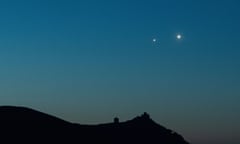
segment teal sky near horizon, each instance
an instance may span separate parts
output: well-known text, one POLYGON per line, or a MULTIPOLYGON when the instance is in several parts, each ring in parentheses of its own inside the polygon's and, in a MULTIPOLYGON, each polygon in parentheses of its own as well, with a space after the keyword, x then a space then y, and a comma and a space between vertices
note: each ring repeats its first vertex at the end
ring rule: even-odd
POLYGON ((25 0, 21 1, 13 0, 1 0, 0 6, 0 105, 18 105, 30 107, 48 113, 55 115, 69 121, 88 124, 93 124, 112 121, 112 117, 119 116, 122 121, 132 118, 145 112, 150 113, 152 118, 157 122, 180 133, 192 143, 198 144, 202 143, 209 144, 240 144, 240 104, 240 14, 240 0, 203 0, 199 1, 185 0, 126 0, 116 1, 106 0, 102 1, 88 0, 45 0, 37 1, 25 0), (182 39, 177 39, 177 34, 182 34, 182 39))

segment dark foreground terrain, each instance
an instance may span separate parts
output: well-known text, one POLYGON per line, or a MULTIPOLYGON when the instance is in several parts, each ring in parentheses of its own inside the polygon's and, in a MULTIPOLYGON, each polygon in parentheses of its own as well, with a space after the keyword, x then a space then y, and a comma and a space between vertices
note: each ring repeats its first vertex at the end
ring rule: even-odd
POLYGON ((116 118, 113 123, 94 125, 84 125, 71 123, 49 115, 27 108, 22 107, 18 107, 2 106, 0 109, 0 136, 1 142, 6 143, 35 143, 54 144, 58 143, 77 144, 141 144, 188 144, 183 137, 176 133, 159 125, 152 120, 147 113, 125 122, 118 122, 118 119, 116 118))

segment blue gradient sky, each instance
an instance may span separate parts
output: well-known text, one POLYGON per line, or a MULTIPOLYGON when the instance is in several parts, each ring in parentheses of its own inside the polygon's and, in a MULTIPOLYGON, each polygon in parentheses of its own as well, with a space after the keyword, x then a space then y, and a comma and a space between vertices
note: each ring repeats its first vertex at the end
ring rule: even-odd
POLYGON ((155 121, 184 135, 186 139, 195 144, 240 144, 240 104, 240 14, 240 0, 145 0, 98 1, 90 0, 81 1, 73 0, 43 0, 39 1, 23 0, 0 0, 0 105, 22 105, 43 111, 73 122, 93 124, 111 121, 114 116, 119 116, 121 120, 131 119, 145 111, 149 112, 155 121), (178 32, 184 36, 182 40, 175 39, 178 32), (156 43, 151 42, 153 38, 157 39, 156 43))

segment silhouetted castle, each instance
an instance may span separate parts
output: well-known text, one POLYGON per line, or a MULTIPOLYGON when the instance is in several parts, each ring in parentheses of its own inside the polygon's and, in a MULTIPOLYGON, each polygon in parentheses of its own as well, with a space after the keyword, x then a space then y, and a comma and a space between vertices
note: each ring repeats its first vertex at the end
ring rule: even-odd
POLYGON ((144 115, 143 113, 142 118, 149 119, 150 119, 150 115, 146 112, 144 112, 144 115))
POLYGON ((84 125, 71 123, 47 114, 33 110, 28 108, 20 107, 13 107, 5 106, 0 108, 0 128, 1 142, 10 143, 22 143, 26 144, 39 143, 64 143, 69 144, 73 143, 92 144, 100 143, 107 144, 157 144, 155 143, 164 144, 188 144, 183 137, 176 133, 157 124, 151 119, 149 114, 145 112, 145 113, 131 120, 124 122, 119 122, 119 118, 114 118, 114 123, 103 124, 95 125, 84 125))
POLYGON ((114 118, 114 123, 117 124, 119 123, 119 118, 117 117, 114 118))

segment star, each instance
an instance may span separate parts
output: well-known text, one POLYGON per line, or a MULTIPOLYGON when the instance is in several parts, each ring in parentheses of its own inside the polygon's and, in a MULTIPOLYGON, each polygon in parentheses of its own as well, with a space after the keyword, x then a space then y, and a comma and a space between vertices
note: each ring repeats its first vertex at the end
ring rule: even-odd
POLYGON ((177 34, 176 38, 179 40, 182 39, 182 35, 181 34, 177 34))

